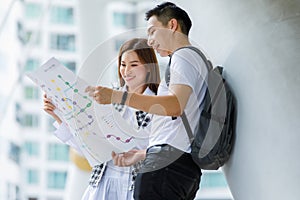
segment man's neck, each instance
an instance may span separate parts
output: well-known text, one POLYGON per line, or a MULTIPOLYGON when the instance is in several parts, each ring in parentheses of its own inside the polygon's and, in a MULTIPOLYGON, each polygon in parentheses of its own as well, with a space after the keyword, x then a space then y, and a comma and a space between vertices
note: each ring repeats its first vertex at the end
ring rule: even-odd
POLYGON ((181 33, 177 34, 175 34, 174 37, 173 41, 176 41, 173 43, 173 47, 171 53, 172 53, 178 49, 183 47, 190 46, 191 44, 189 40, 188 36, 185 35, 181 33))

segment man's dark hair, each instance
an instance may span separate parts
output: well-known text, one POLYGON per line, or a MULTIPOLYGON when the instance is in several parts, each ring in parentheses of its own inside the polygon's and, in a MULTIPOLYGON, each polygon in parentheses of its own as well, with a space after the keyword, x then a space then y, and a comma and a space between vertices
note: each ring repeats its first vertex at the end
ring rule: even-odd
POLYGON ((156 6, 156 7, 146 12, 146 17, 144 18, 148 21, 150 17, 155 16, 157 17, 158 21, 160 21, 165 27, 169 21, 174 18, 175 19, 177 20, 180 26, 183 33, 183 34, 188 35, 191 27, 192 25, 192 23, 187 13, 182 9, 177 6, 173 3, 169 2, 165 2, 161 4, 156 6))

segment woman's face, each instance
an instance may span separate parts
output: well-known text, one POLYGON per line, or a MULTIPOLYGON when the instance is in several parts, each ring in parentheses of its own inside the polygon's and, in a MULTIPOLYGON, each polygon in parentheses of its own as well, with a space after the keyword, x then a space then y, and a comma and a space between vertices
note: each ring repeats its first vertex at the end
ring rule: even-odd
POLYGON ((122 54, 121 59, 120 71, 121 75, 125 82, 128 87, 128 90, 131 91, 143 90, 145 86, 146 78, 147 74, 147 70, 144 65, 141 61, 135 51, 127 51, 122 54))

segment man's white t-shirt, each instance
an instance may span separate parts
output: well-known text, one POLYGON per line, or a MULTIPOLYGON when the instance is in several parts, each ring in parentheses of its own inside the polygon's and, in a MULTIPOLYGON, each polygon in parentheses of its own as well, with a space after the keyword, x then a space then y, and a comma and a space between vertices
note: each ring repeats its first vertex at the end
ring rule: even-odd
MULTIPOLYGON (((205 83, 205 78, 206 80, 208 70, 204 62, 201 58, 199 54, 193 50, 188 48, 183 48, 174 52, 171 59, 170 68, 170 80, 169 85, 178 84, 182 85, 186 85, 192 88, 192 93, 190 96, 184 111, 185 112, 192 130, 195 130, 196 126, 198 123, 200 115, 200 111, 199 107, 204 97, 205 93, 207 87, 205 83)), ((151 132, 149 142, 149 147, 154 145, 167 144, 186 152, 190 152, 190 144, 188 136, 180 116, 173 120, 171 116, 163 116, 155 115, 153 119, 152 124, 151 132)), ((164 79, 160 84, 158 90, 158 96, 162 96, 170 94, 168 87, 164 79)))

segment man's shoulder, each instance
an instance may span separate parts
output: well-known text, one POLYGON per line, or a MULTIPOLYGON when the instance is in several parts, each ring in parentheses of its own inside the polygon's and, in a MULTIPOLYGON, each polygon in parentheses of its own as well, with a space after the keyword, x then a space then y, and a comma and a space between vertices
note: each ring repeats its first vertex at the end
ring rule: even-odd
POLYGON ((193 49, 189 48, 189 46, 183 46, 181 47, 180 47, 175 50, 174 49, 173 55, 179 54, 185 52, 189 52, 193 49))
POLYGON ((186 58, 197 56, 197 57, 199 56, 197 52, 194 49, 198 47, 194 47, 190 48, 190 46, 184 46, 182 47, 181 47, 177 49, 173 52, 172 59, 175 58, 175 59, 186 58))

